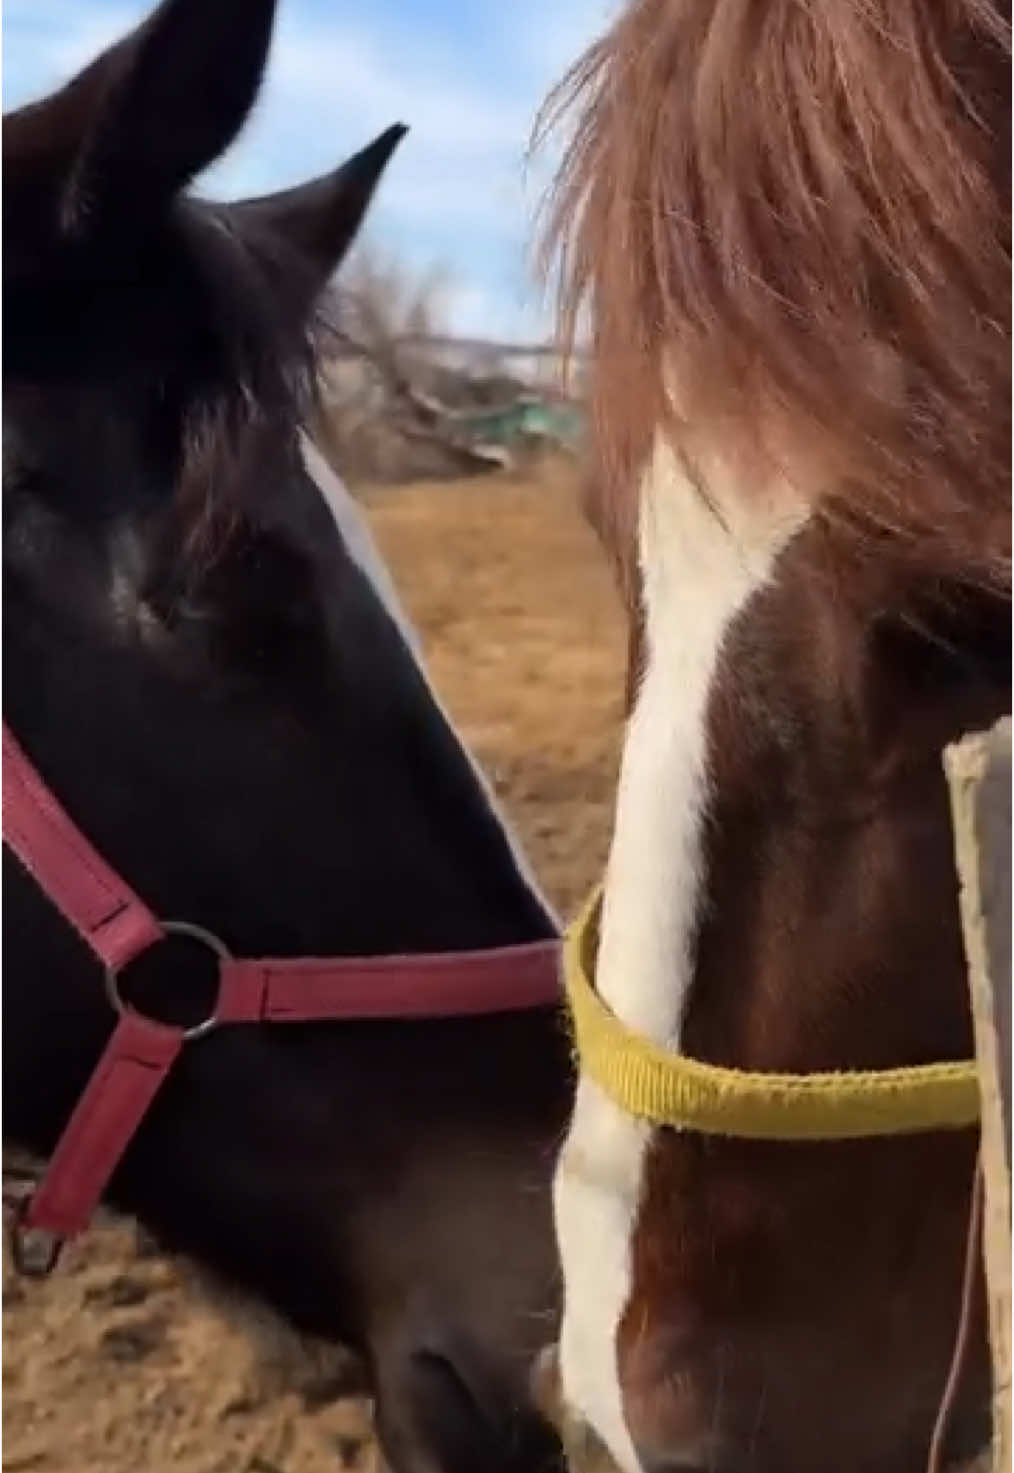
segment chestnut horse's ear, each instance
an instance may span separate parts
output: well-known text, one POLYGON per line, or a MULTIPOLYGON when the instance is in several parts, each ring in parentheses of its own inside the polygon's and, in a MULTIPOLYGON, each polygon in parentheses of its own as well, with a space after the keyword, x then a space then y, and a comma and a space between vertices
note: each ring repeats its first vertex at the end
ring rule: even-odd
POLYGON ((249 230, 282 240, 307 269, 306 289, 311 296, 320 291, 337 268, 357 234, 381 176, 399 142, 408 131, 404 124, 395 124, 333 172, 296 187, 270 195, 233 203, 228 208, 230 217, 240 230, 249 230))
POLYGON ((61 91, 4 119, 5 150, 50 166, 56 227, 63 236, 82 238, 113 225, 126 227, 164 209, 175 194, 223 152, 240 130, 258 94, 269 46, 276 0, 165 0, 138 28, 100 56, 61 91))

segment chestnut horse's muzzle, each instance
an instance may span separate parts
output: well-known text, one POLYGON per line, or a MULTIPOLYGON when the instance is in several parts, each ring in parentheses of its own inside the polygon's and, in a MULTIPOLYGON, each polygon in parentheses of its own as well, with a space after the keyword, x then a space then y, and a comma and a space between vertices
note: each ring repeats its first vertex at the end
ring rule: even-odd
POLYGON ((557 1345, 549 1344, 540 1351, 533 1364, 530 1381, 532 1397, 537 1408, 556 1430, 564 1450, 567 1468, 573 1473, 619 1473, 617 1465, 593 1429, 569 1410, 565 1404, 560 1377, 557 1345))

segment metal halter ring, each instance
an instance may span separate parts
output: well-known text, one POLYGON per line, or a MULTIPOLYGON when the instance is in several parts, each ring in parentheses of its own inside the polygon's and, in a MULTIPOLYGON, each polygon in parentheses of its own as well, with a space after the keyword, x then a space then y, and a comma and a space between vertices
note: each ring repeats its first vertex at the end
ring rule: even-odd
MULTIPOLYGON (((201 943, 216 956, 220 964, 231 959, 231 954, 223 942, 207 929, 189 922, 164 920, 158 922, 166 936, 180 935, 201 943)), ((119 978, 122 969, 107 967, 105 971, 105 989, 109 1002, 118 1015, 122 1016, 129 1012, 138 1011, 125 1002, 120 992, 119 978)), ((192 1041, 205 1035, 214 1029, 218 1022, 217 1012, 213 1010, 210 1015, 197 1024, 182 1031, 184 1041, 192 1041)))

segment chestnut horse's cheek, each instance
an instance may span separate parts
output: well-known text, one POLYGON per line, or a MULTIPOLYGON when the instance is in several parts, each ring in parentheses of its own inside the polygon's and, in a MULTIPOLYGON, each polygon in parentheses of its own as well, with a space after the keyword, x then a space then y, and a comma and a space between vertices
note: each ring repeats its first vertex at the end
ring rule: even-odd
POLYGON ((624 1470, 637 1473, 640 1466, 624 1420, 617 1364, 617 1334, 630 1293, 630 1254, 640 1192, 641 1164, 649 1133, 646 1127, 620 1112, 590 1080, 580 1080, 570 1132, 558 1165, 554 1185, 555 1223, 564 1279, 564 1310, 560 1342, 560 1372, 564 1399, 575 1415, 588 1423, 624 1470))

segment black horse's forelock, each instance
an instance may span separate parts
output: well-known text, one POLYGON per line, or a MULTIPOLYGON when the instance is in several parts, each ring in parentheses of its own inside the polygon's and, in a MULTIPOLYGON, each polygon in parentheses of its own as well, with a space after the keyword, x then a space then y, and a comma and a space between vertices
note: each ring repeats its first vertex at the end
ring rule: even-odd
POLYGON ((208 326, 217 350, 218 370, 193 421, 204 427, 213 422, 219 426, 218 433, 227 438, 242 435, 249 426, 266 422, 299 424, 316 404, 317 362, 313 321, 300 303, 305 294, 306 267, 282 242, 263 233, 255 237, 234 227, 228 207, 186 200, 178 211, 181 245, 189 255, 202 295, 201 310, 209 314, 208 326))
POLYGON ((170 241, 194 318, 202 323, 201 344, 172 392, 161 384, 158 411, 165 419, 165 437, 174 447, 171 459, 172 484, 157 534, 158 552, 152 563, 172 585, 194 588, 227 551, 241 527, 251 519, 246 488, 257 485, 267 463, 296 452, 297 435, 319 409, 318 338, 315 308, 307 312, 307 265, 274 236, 237 229, 228 207, 183 197, 173 211, 170 241))

